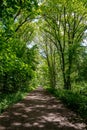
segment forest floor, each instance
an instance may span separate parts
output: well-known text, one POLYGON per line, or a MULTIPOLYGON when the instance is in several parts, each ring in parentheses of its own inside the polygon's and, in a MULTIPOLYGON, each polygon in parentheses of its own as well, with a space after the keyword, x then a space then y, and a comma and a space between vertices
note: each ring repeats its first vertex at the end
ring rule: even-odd
POLYGON ((0 130, 87 130, 87 126, 86 125, 80 117, 78 116, 73 112, 67 108, 62 104, 60 100, 58 100, 50 94, 45 90, 41 88, 39 88, 33 91, 29 94, 27 96, 25 99, 7 109, 7 110, 0 115, 0 130))

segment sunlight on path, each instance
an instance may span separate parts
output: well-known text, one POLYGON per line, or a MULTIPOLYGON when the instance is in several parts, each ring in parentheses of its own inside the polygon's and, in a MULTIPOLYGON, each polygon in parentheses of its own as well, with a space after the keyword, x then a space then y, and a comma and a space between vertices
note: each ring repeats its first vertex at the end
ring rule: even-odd
POLYGON ((28 95, 25 99, 20 102, 16 104, 10 108, 5 112, 1 115, 0 116, 0 130, 87 130, 86 124, 82 122, 82 120, 80 117, 76 116, 76 114, 64 107, 64 106, 60 101, 55 99, 55 97, 54 97, 47 92, 41 88, 37 88, 39 89, 35 90, 28 95))

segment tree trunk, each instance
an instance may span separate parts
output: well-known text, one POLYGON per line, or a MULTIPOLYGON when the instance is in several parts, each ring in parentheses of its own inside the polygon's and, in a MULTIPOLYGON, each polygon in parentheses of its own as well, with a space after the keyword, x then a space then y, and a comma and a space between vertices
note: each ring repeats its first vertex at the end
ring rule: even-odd
POLYGON ((69 90, 71 90, 71 75, 70 77, 71 73, 72 61, 72 54, 71 50, 69 50, 68 59, 68 70, 66 74, 66 88, 69 90))
POLYGON ((65 61, 64 54, 65 53, 61 52, 61 65, 62 73, 63 77, 64 89, 67 89, 66 83, 66 79, 65 68, 65 61))
POLYGON ((71 78, 69 74, 66 81, 66 88, 67 90, 71 90, 71 78))

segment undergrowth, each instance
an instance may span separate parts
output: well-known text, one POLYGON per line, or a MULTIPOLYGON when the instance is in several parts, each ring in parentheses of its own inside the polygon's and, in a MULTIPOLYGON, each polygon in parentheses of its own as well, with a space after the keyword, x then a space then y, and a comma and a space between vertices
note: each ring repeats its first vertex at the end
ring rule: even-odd
POLYGON ((76 92, 74 92, 70 90, 66 90, 60 89, 54 90, 50 88, 48 88, 46 89, 56 97, 62 101, 66 106, 74 111, 78 114, 84 119, 85 119, 86 122, 87 120, 87 96, 81 94, 76 92))
POLYGON ((26 91, 19 91, 15 93, 11 93, 5 94, 1 93, 0 96, 0 114, 10 106, 18 102, 19 101, 21 101, 27 94, 33 90, 33 88, 30 89, 26 91))

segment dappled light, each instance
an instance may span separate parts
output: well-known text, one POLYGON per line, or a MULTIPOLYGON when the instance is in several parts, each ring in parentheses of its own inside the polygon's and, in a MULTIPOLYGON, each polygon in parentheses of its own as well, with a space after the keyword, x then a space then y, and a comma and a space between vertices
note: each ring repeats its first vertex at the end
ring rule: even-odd
POLYGON ((0 130, 87 130, 87 43, 87 0, 1 0, 0 3, 0 130))
POLYGON ((27 129, 34 130, 70 130, 86 130, 86 126, 82 119, 74 113, 66 108, 64 106, 59 100, 57 100, 51 95, 46 91, 41 88, 37 88, 39 89, 35 90, 28 95, 24 100, 14 105, 8 109, 2 114, 1 113, 0 120, 0 130, 29 130, 27 129))

